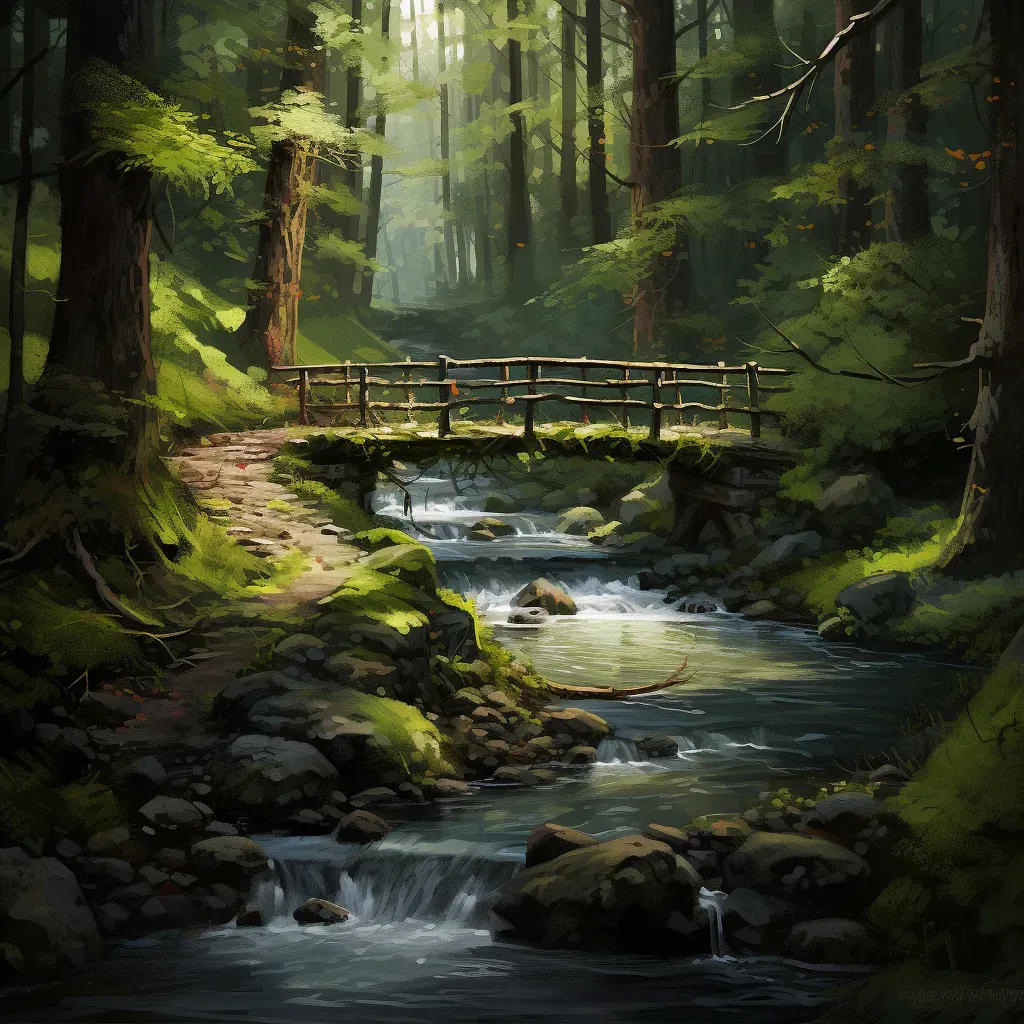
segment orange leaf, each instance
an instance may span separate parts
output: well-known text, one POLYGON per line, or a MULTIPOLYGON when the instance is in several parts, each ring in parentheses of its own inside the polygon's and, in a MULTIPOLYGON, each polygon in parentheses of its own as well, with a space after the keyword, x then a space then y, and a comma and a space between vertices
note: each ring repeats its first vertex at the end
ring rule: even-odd
POLYGON ((946 146, 945 152, 950 156, 956 159, 960 160, 964 160, 964 149, 953 150, 947 147, 946 146))
POLYGON ((664 257, 669 257, 673 255, 673 254, 672 250, 664 250, 666 251, 662 251, 661 255, 664 257))
POLYGON ((456 382, 453 381, 450 386, 450 393, 454 396, 458 396, 460 393, 456 382))
POLYGON ((236 464, 236 468, 237 468, 241 470, 245 470, 247 467, 248 463, 241 462, 236 464))
POLYGON ((983 160, 978 160, 975 164, 975 169, 981 170, 986 167, 986 162, 983 160))
POLYGON ((877 148, 874 144, 870 143, 866 143, 864 147, 866 151, 873 151, 877 148))
POLYGON ((135 719, 141 721, 145 720, 146 719, 146 715, 145 714, 140 712, 135 715, 135 719))

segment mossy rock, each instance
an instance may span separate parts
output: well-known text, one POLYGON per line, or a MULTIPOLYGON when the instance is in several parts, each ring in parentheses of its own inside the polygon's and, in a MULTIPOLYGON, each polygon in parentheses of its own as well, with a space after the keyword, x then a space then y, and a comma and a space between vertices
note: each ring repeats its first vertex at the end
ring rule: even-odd
POLYGON ((403 634, 411 629, 429 624, 428 613, 436 603, 436 598, 406 583, 398 577, 378 572, 370 568, 360 568, 339 589, 319 602, 325 610, 358 619, 372 619, 390 626, 403 634))
POLYGON ((64 787, 59 794, 60 805, 57 815, 59 822, 74 836, 83 841, 95 834, 124 826, 128 819, 125 811, 115 795, 107 786, 93 782, 84 784, 73 783, 64 787))
POLYGON ((370 555, 363 563, 366 568, 384 575, 395 577, 411 586, 429 593, 436 591, 437 581, 436 562, 432 553, 423 545, 409 542, 381 548, 370 555))
POLYGON ((407 545, 414 542, 409 536, 401 531, 394 529, 379 527, 357 533, 354 538, 355 542, 361 547, 372 552, 376 552, 387 547, 407 545))
POLYGON ((564 514, 556 526, 556 532, 562 534, 581 536, 587 535, 593 530, 604 524, 604 516, 597 509, 586 506, 580 506, 571 509, 564 514))

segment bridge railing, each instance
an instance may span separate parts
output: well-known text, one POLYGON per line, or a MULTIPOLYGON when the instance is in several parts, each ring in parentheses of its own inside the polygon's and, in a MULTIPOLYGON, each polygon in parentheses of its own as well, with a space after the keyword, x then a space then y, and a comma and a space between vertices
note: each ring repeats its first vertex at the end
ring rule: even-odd
POLYGON ((370 426, 383 412, 404 412, 412 422, 416 412, 437 412, 439 437, 451 432, 453 411, 490 404, 498 407, 496 422, 503 423, 508 410, 523 410, 523 436, 534 437, 538 406, 545 402, 580 406, 581 422, 590 423, 590 412, 606 412, 628 430, 633 410, 650 412, 650 438, 660 439, 665 413, 676 413, 679 423, 684 414, 705 411, 717 414, 717 427, 728 429, 730 413, 748 417, 751 437, 761 437, 762 417, 774 414, 760 405, 763 393, 787 389, 782 386, 762 383, 762 378, 786 377, 794 372, 788 369, 762 367, 753 361, 741 365, 646 362, 534 356, 528 357, 456 360, 442 355, 437 360, 378 363, 346 363, 272 367, 273 372, 297 374, 288 380, 297 387, 300 424, 309 424, 311 414, 357 413, 360 426, 370 426), (716 392, 705 401, 687 398, 692 388, 716 392), (735 391, 741 391, 745 402, 735 400, 735 391), (479 376, 492 369, 493 377, 479 376), (392 397, 396 390, 404 401, 392 397), (599 397, 614 392, 616 397, 599 397))

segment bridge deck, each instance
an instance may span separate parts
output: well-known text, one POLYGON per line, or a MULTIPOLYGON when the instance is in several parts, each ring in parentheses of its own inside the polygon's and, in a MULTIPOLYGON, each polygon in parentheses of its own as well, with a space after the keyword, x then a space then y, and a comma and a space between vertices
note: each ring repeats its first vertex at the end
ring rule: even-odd
POLYGON ((798 449, 775 431, 754 439, 747 430, 734 428, 720 429, 710 425, 664 426, 659 439, 651 439, 647 428, 612 428, 605 424, 580 425, 576 420, 537 424, 533 438, 524 437, 521 426, 483 421, 459 420, 442 438, 435 424, 376 424, 372 426, 331 426, 312 431, 308 427, 295 430, 295 437, 315 441, 314 449, 326 453, 330 449, 374 446, 383 442, 392 453, 414 461, 420 452, 423 458, 435 458, 444 452, 483 451, 497 455, 549 449, 564 455, 574 454, 599 458, 632 458, 643 461, 664 461, 684 452, 728 454, 743 462, 794 463, 798 449))

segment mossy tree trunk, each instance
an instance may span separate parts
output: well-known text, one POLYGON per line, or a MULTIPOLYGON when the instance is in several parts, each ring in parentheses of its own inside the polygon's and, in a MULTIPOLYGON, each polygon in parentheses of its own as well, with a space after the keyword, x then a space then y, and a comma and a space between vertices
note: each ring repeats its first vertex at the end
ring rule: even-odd
POLYGON ((128 34, 128 20, 123 0, 80 0, 69 9, 65 85, 64 156, 59 175, 61 202, 61 263, 52 333, 42 391, 60 401, 60 375, 96 380, 113 401, 121 434, 96 440, 93 452, 76 451, 77 459, 94 458, 123 465, 140 477, 146 474, 156 443, 156 423, 152 401, 156 388, 150 338, 150 251, 152 232, 152 174, 147 168, 123 171, 124 153, 97 154, 85 113, 79 110, 78 98, 87 87, 82 74, 92 60, 102 60, 117 67, 123 63, 119 40, 128 34))
MULTIPOLYGON (((316 145, 304 139, 290 138, 272 143, 268 165, 256 260, 246 317, 238 332, 242 349, 253 349, 267 367, 297 360, 296 346, 303 248, 305 239, 309 188, 314 181, 317 154, 316 145)), ((299 90, 324 93, 324 55, 314 49, 315 41, 308 15, 293 13, 289 17, 287 34, 296 64, 284 70, 281 81, 282 91, 299 90)))
POLYGON ((979 373, 979 396, 970 426, 974 431, 973 454, 956 531, 946 546, 939 563, 950 570, 973 574, 1006 571, 1024 565, 1024 387, 1024 146, 1020 128, 1024 123, 1024 6, 1017 0, 991 0, 991 32, 995 53, 992 90, 992 167, 991 218, 988 251, 988 282, 985 317, 973 352, 986 361, 979 373))
POLYGON ((448 287, 453 290, 464 275, 459 264, 452 215, 452 206, 449 91, 449 87, 444 77, 447 67, 445 12, 443 0, 437 0, 436 9, 438 76, 442 80, 439 89, 440 123, 440 158, 442 163, 441 186, 442 219, 445 259, 448 270, 448 287))
MULTIPOLYGON (((362 127, 359 112, 363 88, 361 65, 357 63, 346 70, 346 128, 355 129, 362 127)), ((351 193, 355 200, 361 202, 363 175, 360 153, 355 149, 346 153, 345 162, 346 167, 342 174, 342 182, 351 193)), ((338 274, 338 287, 342 302, 353 303, 356 278, 356 267, 352 264, 344 264, 338 274)), ((361 219, 358 212, 344 218, 342 225, 342 237, 348 241, 359 240, 361 219)), ((362 0, 351 0, 351 15, 354 31, 361 30, 362 20, 362 0)))

